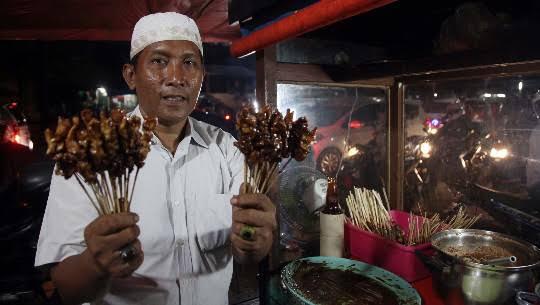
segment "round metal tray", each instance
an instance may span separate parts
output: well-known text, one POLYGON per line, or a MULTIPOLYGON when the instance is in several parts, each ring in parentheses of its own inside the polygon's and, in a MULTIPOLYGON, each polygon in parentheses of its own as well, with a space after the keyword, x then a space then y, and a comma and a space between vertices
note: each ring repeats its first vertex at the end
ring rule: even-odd
POLYGON ((318 305, 310 300, 298 287, 294 279, 294 275, 298 267, 302 261, 313 263, 325 264, 327 268, 342 270, 348 270, 376 281, 386 288, 394 293, 397 298, 400 305, 421 305, 421 298, 415 289, 403 279, 392 273, 383 269, 361 262, 342 258, 330 257, 320 257, 309 257, 300 259, 292 262, 285 266, 281 273, 282 282, 290 294, 293 295, 298 303, 308 305, 318 305))

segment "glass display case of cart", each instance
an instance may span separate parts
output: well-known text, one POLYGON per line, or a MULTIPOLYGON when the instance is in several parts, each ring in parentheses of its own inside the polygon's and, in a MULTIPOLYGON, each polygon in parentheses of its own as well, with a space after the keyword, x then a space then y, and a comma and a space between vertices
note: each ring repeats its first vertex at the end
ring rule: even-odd
POLYGON ((424 134, 418 138, 405 130, 405 149, 404 204, 411 209, 419 205, 434 211, 446 211, 465 204, 478 207, 477 212, 485 213, 483 220, 479 225, 496 231, 508 231, 507 223, 488 221, 498 213, 518 215, 524 213, 535 218, 539 212, 533 203, 539 200, 538 188, 540 179, 539 127, 540 123, 538 109, 540 78, 537 74, 518 75, 504 77, 488 76, 456 80, 445 80, 416 83, 404 86, 405 99, 418 99, 418 116, 405 118, 405 124, 424 124, 424 134), (429 155, 413 154, 414 149, 407 149, 416 145, 429 145, 429 155), (489 215, 483 210, 489 210, 493 215, 489 215))
POLYGON ((386 178, 385 165, 386 144, 385 139, 387 132, 386 116, 387 100, 385 88, 375 88, 344 86, 333 86, 317 84, 300 84, 278 83, 277 88, 277 106, 280 111, 293 110, 296 117, 305 116, 311 125, 317 127, 315 139, 311 146, 311 151, 306 160, 302 162, 290 162, 279 175, 279 186, 275 188, 280 223, 279 256, 279 265, 300 257, 319 255, 319 212, 324 203, 326 193, 327 177, 337 178, 339 201, 344 204, 345 198, 354 186, 375 188, 382 191, 386 178))

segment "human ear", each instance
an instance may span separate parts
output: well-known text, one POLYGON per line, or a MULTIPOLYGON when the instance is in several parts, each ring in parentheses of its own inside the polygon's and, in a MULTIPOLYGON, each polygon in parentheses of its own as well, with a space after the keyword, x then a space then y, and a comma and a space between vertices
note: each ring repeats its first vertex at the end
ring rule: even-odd
POLYGON ((135 67, 131 64, 124 64, 122 73, 123 75, 123 77, 126 83, 131 90, 135 90, 136 86, 135 85, 135 67))

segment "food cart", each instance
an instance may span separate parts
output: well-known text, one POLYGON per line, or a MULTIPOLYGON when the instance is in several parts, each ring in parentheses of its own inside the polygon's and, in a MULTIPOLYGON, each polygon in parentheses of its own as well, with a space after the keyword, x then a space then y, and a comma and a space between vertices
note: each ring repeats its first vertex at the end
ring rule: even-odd
MULTIPOLYGON (((302 164, 289 165, 280 178, 282 182, 276 190, 280 229, 271 256, 262 267, 260 293, 262 304, 290 303, 291 293, 281 294, 283 266, 297 258, 317 255, 317 220, 314 215, 299 212, 310 199, 295 197, 299 179, 321 179, 320 173, 337 177, 343 200, 351 189, 357 186, 386 191, 391 209, 425 215, 436 212, 443 214, 461 207, 470 215, 482 215, 474 228, 503 233, 518 241, 525 240, 532 244, 540 244, 540 225, 536 175, 538 131, 540 112, 540 57, 532 33, 539 27, 533 20, 540 8, 534 1, 513 4, 496 1, 489 2, 440 1, 428 4, 403 1, 342 1, 334 0, 305 4, 278 5, 275 1, 239 6, 240 1, 230 1, 229 18, 252 32, 230 45, 233 56, 243 56, 254 52, 257 59, 257 97, 253 105, 271 104, 282 111, 289 108, 319 127, 310 158, 302 164)), ((496 304, 502 299, 500 295, 470 297, 464 288, 454 296, 448 287, 440 289, 440 281, 433 275, 411 282, 421 296, 424 304, 496 304)), ((530 255, 521 261, 530 268, 526 272, 537 269, 536 247, 529 249, 521 249, 530 255)), ((472 238, 498 239, 479 230, 472 238)), ((515 289, 506 296, 508 304, 514 304, 515 289)), ((503 293, 503 289, 484 285, 482 291, 492 290, 503 293)), ((460 286, 465 287, 465 277, 461 276, 460 286)))

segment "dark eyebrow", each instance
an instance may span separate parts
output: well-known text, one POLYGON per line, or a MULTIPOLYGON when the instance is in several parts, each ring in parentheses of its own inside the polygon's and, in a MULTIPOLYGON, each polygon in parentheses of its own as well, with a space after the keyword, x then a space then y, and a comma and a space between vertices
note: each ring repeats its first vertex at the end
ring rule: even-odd
POLYGON ((155 49, 151 51, 151 55, 160 55, 166 57, 170 57, 170 53, 164 50, 156 49, 155 49))
MULTIPOLYGON (((151 50, 152 55, 159 55, 167 57, 172 57, 171 52, 166 51, 168 50, 163 50, 158 48, 151 50)), ((187 51, 180 55, 180 57, 185 58, 192 57, 196 57, 197 55, 195 52, 187 51)))
POLYGON ((197 58, 201 56, 197 56, 199 55, 193 52, 187 52, 183 54, 182 57, 185 58, 190 58, 192 57, 197 58))

